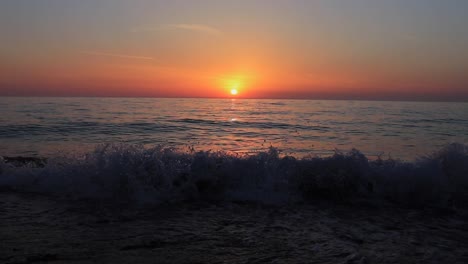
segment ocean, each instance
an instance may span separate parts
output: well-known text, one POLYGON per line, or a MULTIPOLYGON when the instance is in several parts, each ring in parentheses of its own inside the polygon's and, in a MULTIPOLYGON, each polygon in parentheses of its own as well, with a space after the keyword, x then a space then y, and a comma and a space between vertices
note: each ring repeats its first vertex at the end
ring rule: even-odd
POLYGON ((381 102, 351 101, 207 99, 79 98, 1 98, 0 137, 0 188, 78 198, 109 200, 116 202, 158 203, 205 200, 214 201, 251 201, 274 204, 320 198, 331 199, 348 199, 362 197, 372 200, 391 200, 398 203, 450 205, 454 203, 462 204, 468 201, 468 103, 381 102))
POLYGON ((458 103, 212 99, 71 98, 0 98, 0 238, 0 263, 62 262, 95 263, 308 263, 467 263, 468 229, 468 103, 458 103))
POLYGON ((171 99, 149 98, 38 98, 2 97, 0 101, 0 156, 25 156, 48 157, 89 152, 100 144, 130 144, 148 147, 159 145, 178 149, 182 151, 220 151, 237 154, 253 154, 267 150, 271 146, 279 150, 282 154, 296 157, 317 156, 324 157, 332 155, 337 151, 347 151, 356 148, 370 158, 385 157, 410 161, 438 150, 451 143, 468 144, 468 103, 417 102, 364 101, 284 100, 224 99, 171 99))

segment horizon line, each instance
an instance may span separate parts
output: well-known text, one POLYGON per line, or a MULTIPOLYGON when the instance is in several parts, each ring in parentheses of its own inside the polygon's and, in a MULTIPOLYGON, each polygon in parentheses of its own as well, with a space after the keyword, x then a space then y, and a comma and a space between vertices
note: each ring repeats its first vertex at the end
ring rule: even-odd
POLYGON ((286 97, 239 97, 235 96, 227 97, 206 97, 184 96, 119 96, 81 95, 78 96, 74 95, 7 95, 0 95, 0 97, 19 98, 87 98, 134 98, 171 99, 214 99, 212 100, 221 99, 227 99, 250 100, 292 100, 315 101, 354 101, 397 102, 429 102, 452 103, 468 103, 468 99, 456 100, 418 99, 393 99, 377 98, 373 99, 367 98, 308 98, 286 97))

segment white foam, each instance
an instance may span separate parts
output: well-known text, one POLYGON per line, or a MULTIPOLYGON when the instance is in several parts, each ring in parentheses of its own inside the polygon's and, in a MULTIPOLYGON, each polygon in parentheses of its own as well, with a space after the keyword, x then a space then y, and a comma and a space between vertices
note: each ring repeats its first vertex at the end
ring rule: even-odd
POLYGON ((468 147, 460 144, 452 144, 435 153, 420 158, 414 162, 405 162, 393 159, 379 159, 370 161, 359 151, 353 150, 348 153, 338 153, 327 158, 313 157, 298 159, 291 157, 281 157, 278 150, 274 148, 254 155, 235 156, 220 152, 184 152, 159 146, 148 148, 138 145, 111 144, 98 146, 94 151, 81 156, 71 155, 58 158, 51 158, 43 168, 30 166, 16 167, 0 158, 0 186, 9 189, 57 195, 78 199, 84 198, 112 200, 118 202, 154 203, 192 201, 201 199, 210 201, 229 200, 254 201, 268 203, 282 203, 299 199, 332 199, 339 200, 363 197, 370 199, 386 199, 405 204, 434 204, 440 206, 448 206, 456 202, 460 203, 465 200, 468 187, 468 147))

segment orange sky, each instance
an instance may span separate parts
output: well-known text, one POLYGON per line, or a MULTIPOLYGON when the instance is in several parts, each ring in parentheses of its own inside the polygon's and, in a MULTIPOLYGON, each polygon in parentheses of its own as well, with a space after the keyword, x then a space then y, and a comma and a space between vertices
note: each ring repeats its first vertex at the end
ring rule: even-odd
POLYGON ((145 96, 168 97, 229 97, 231 88, 236 87, 241 98, 393 99, 424 100, 468 100, 468 75, 464 72, 468 67, 466 18, 455 2, 417 1, 411 4, 396 0, 394 4, 371 1, 357 1, 352 4, 340 1, 242 1, 235 3, 219 1, 182 2, 112 1, 87 1, 79 2, 46 0, 40 3, 26 3, 22 1, 7 1, 0 3, 0 33, 8 37, 0 48, 0 95, 67 96, 145 96))

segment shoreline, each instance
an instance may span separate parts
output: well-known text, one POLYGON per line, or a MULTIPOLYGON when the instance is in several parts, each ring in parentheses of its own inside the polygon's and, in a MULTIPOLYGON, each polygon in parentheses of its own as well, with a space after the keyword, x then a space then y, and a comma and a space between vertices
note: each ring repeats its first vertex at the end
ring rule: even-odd
POLYGON ((68 201, 48 196, 6 191, 0 192, 0 230, 3 245, 0 249, 0 261, 6 263, 30 263, 43 262, 66 263, 278 263, 426 263, 460 263, 468 261, 468 212, 464 210, 445 212, 429 209, 413 209, 390 206, 354 206, 325 203, 279 206, 268 206, 250 203, 191 204, 125 208, 80 201, 68 201))

